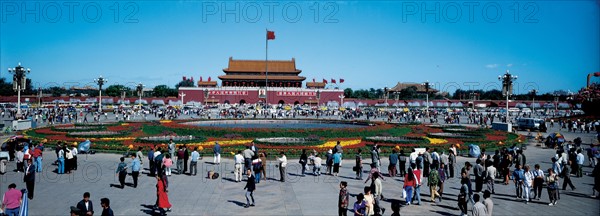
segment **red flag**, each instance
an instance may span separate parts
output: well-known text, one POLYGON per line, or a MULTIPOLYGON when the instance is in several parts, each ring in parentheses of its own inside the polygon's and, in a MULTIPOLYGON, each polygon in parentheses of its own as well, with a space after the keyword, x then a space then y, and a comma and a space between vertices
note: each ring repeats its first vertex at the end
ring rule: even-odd
POLYGON ((340 84, 344 82, 344 79, 340 78, 340 84))
POLYGON ((326 79, 323 79, 323 83, 327 84, 328 83, 326 79))
POLYGON ((199 81, 202 82, 203 78, 202 80, 202 76, 201 75, 199 81))
POLYGON ((273 40, 275 39, 275 35, 274 31, 267 31, 267 40, 273 40))
POLYGON ((336 80, 335 79, 331 79, 332 84, 333 83, 336 83, 336 80))
POLYGON ((212 81, 211 80, 211 77, 209 75, 208 82, 212 81))

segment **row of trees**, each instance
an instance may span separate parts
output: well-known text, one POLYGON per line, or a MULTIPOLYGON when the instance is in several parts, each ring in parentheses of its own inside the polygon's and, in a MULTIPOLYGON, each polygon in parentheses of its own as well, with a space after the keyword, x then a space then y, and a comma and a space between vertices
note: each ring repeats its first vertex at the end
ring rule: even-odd
MULTIPOLYGON (((82 89, 74 90, 62 87, 54 86, 41 89, 44 94, 50 94, 55 97, 72 94, 76 96, 86 95, 93 96, 98 96, 99 92, 93 89, 82 89)), ((177 97, 179 87, 189 87, 194 86, 192 80, 182 80, 172 88, 166 85, 160 85, 153 87, 152 96, 159 97, 177 97)), ((121 96, 123 91, 127 97, 138 96, 135 87, 131 87, 115 84, 103 88, 103 95, 115 97, 121 96)), ((6 78, 0 78, 0 96, 13 96, 17 94, 13 89, 12 83, 6 81, 6 78)), ((37 94, 38 89, 34 89, 31 84, 32 83, 31 79, 27 79, 27 85, 25 90, 20 94, 25 95, 33 95, 37 94)))
MULTIPOLYGON (((400 91, 401 92, 384 94, 384 90, 371 88, 369 89, 362 89, 354 90, 350 88, 344 89, 344 95, 346 98, 369 99, 383 99, 387 96, 390 99, 396 99, 397 96, 399 100, 422 99, 426 99, 426 94, 417 92, 417 88, 415 86, 411 86, 400 91)), ((452 95, 448 95, 429 93, 429 99, 443 99, 445 98, 459 100, 501 100, 505 99, 501 91, 495 89, 486 91, 482 90, 467 90, 457 89, 452 95)), ((553 101, 556 95, 549 93, 545 93, 543 94, 536 94, 534 99, 542 101, 553 101)), ((516 94, 511 96, 510 99, 515 100, 533 100, 534 95, 530 93, 525 94, 516 94)), ((560 101, 568 100, 571 96, 562 94, 558 96, 560 101)))

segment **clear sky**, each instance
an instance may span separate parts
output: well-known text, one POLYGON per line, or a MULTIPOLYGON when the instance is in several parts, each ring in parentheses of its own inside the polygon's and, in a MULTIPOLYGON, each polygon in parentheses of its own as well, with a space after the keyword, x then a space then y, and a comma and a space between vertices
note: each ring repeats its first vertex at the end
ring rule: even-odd
POLYGON ((265 59, 265 29, 275 31, 276 39, 269 42, 269 59, 296 59, 296 64, 308 81, 314 79, 346 79, 340 88, 374 88, 392 87, 398 82, 422 82, 428 80, 444 91, 454 92, 456 88, 489 90, 501 86, 497 78, 507 70, 518 76, 516 93, 522 93, 532 88, 545 92, 560 89, 575 91, 584 86, 586 74, 600 70, 600 1, 493 1, 475 2, 433 1, 345 1, 317 2, 307 1, 285 2, 243 1, 98 1, 84 2, 36 1, 0 1, 0 76, 8 77, 7 68, 16 66, 18 62, 31 69, 35 87, 92 85, 92 80, 101 75, 109 79, 108 85, 118 83, 132 86, 139 81, 150 87, 160 84, 174 85, 184 76, 216 79, 226 67, 230 56, 236 59, 265 59))

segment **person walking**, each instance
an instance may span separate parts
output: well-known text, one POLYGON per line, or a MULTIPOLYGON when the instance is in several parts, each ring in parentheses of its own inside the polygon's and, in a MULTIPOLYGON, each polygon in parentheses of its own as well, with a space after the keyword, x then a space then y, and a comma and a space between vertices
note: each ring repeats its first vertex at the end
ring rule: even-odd
MULTIPOLYGON (((214 156, 213 163, 214 164, 220 165, 221 157, 221 148, 218 142, 215 142, 215 144, 213 148, 213 152, 214 156)), ((246 166, 250 166, 249 164, 246 166)))
POLYGON ((380 160, 378 147, 377 143, 375 143, 371 151, 371 154, 372 164, 374 164, 378 171, 381 171, 380 166, 380 160))
POLYGON ((567 185, 569 185, 570 186, 572 190, 574 190, 576 189, 572 182, 570 175, 571 169, 571 165, 569 165, 573 162, 569 161, 563 167, 561 175, 564 180, 563 181, 562 190, 566 190, 567 185))
POLYGON ((394 149, 393 148, 391 155, 390 153, 389 158, 388 173, 390 177, 395 177, 397 174, 397 169, 396 167, 398 163, 398 155, 396 150, 394 149))
POLYGON ((177 174, 180 175, 184 173, 183 168, 185 153, 183 146, 180 146, 177 152, 177 158, 176 162, 177 174))
POLYGON ((533 184, 534 196, 535 194, 534 199, 540 200, 542 193, 543 183, 544 185, 545 179, 544 172, 540 169, 540 165, 539 164, 535 164, 534 168, 536 169, 532 172, 534 177, 533 184))
POLYGON ((362 163, 363 161, 361 153, 362 153, 362 149, 360 148, 359 148, 355 157, 355 170, 354 170, 356 173, 356 179, 361 180, 363 179, 363 174, 362 172, 363 168, 362 163))
POLYGON ((299 159, 299 163, 301 166, 301 174, 304 178, 305 175, 307 162, 308 161, 308 157, 306 153, 306 149, 302 149, 302 153, 299 159))
POLYGON ((438 197, 440 202, 441 202, 441 197, 439 193, 438 192, 438 184, 440 180, 439 177, 439 173, 437 169, 435 167, 435 163, 431 163, 430 166, 430 172, 428 178, 428 182, 427 184, 430 189, 430 193, 431 197, 430 201, 435 204, 435 200, 436 196, 438 197))
POLYGON ((4 194, 2 200, 2 204, 0 207, 4 210, 4 214, 8 216, 18 216, 19 214, 20 207, 22 200, 22 195, 21 191, 16 189, 16 184, 12 183, 8 185, 8 189, 4 194))
POLYGON ((281 150, 280 155, 282 157, 277 157, 278 162, 279 162, 280 180, 281 182, 285 182, 285 178, 286 174, 287 158, 284 152, 282 151, 281 150))
POLYGON ((497 171, 496 167, 494 167, 492 163, 486 163, 486 168, 484 176, 486 182, 487 188, 487 190, 491 191, 492 194, 495 194, 495 188, 494 188, 496 173, 497 175, 497 171))
POLYGON ((234 172, 235 180, 236 182, 240 182, 242 179, 242 168, 244 161, 244 159, 241 153, 241 151, 238 151, 236 155, 234 157, 234 172))
POLYGON ((124 157, 120 157, 120 162, 117 167, 116 171, 116 175, 118 175, 120 186, 121 189, 124 189, 125 183, 125 179, 127 175, 127 165, 124 161, 124 157))
POLYGON ((364 195, 363 193, 359 193, 356 197, 357 197, 357 201, 354 203, 353 208, 354 216, 364 216, 367 214, 365 213, 366 207, 366 203, 364 200, 364 195))
POLYGON ((339 172, 340 165, 341 161, 342 154, 339 152, 338 152, 333 155, 333 164, 334 162, 333 169, 333 174, 334 176, 338 176, 339 172))
POLYGON ((101 216, 114 216, 114 212, 113 211, 110 207, 110 200, 107 198, 101 198, 101 206, 103 209, 101 216))
POLYGON ((313 158, 314 167, 313 168, 313 175, 318 176, 322 175, 321 174, 322 160, 319 155, 319 153, 316 153, 313 158))
POLYGON ((193 152, 191 154, 190 172, 190 175, 196 176, 197 174, 197 165, 198 161, 200 158, 200 154, 198 152, 198 148, 195 148, 193 152))
POLYGON ((548 170, 548 176, 546 177, 546 181, 548 185, 547 189, 550 202, 548 205, 550 206, 557 205, 558 195, 558 191, 557 193, 559 183, 558 182, 559 178, 557 174, 555 174, 553 170, 550 167, 548 170))
POLYGON ((255 206, 255 201, 253 195, 254 190, 255 192, 256 187, 255 182, 255 178, 252 174, 252 171, 249 169, 248 168, 246 172, 248 177, 246 185, 244 188, 246 191, 245 198, 246 196, 246 205, 243 207, 247 208, 251 206, 255 206), (250 198, 252 201, 252 203, 250 203, 250 198))
POLYGON ((349 194, 347 190, 347 183, 346 181, 342 181, 339 186, 340 188, 338 199, 338 215, 341 216, 346 216, 347 214, 349 202, 349 194))
POLYGON ((482 165, 482 160, 478 158, 474 167, 473 168, 473 172, 475 176, 475 192, 480 192, 482 189, 483 184, 485 175, 483 166, 482 165))
POLYGON ((158 208, 159 212, 164 215, 165 211, 170 211, 172 206, 170 202, 169 202, 167 186, 165 181, 159 176, 156 177, 157 181, 156 187, 157 189, 157 199, 155 205, 156 208, 158 208))
POLYGON ((260 183, 261 175, 261 171, 263 167, 262 164, 262 162, 258 156, 258 155, 253 156, 252 165, 255 177, 255 182, 256 184, 260 183))
POLYGON ((480 195, 478 194, 474 194, 473 197, 474 203, 472 210, 472 216, 487 216, 488 214, 486 207, 481 201, 480 203, 480 195))
MULTIPOLYGON (((268 164, 266 152, 259 152, 258 154, 263 166, 261 170, 262 175, 261 176, 266 179, 267 179, 266 171, 268 168, 268 164)), ((258 149, 256 146, 255 149, 258 149)))
POLYGON ((80 211, 79 216, 92 216, 94 213, 92 201, 90 199, 90 194, 89 192, 85 192, 83 195, 83 199, 76 205, 77 209, 80 211))
POLYGON ((445 165, 444 163, 440 163, 440 166, 438 170, 439 178, 438 189, 439 195, 439 199, 440 203, 443 197, 444 188, 444 184, 447 178, 447 176, 445 172, 445 165))
POLYGON ((402 178, 403 177, 406 175, 406 168, 407 156, 405 154, 404 150, 400 150, 400 152, 398 153, 399 165, 398 163, 399 173, 402 178))
POLYGON ((365 208, 366 206, 365 212, 365 216, 370 216, 375 215, 374 206, 374 198, 372 193, 371 192, 371 187, 367 186, 365 187, 364 188, 364 192, 365 208))
POLYGON ((244 170, 251 169, 252 171, 252 158, 255 154, 254 153, 250 148, 250 146, 246 146, 246 148, 243 152, 244 162, 244 170))
POLYGON ((458 205, 462 215, 465 216, 467 215, 467 210, 468 212, 467 206, 469 198, 469 194, 467 182, 470 181, 468 180, 470 179, 462 177, 464 178, 461 178, 461 187, 459 191, 458 198, 458 205))
POLYGON ((60 148, 57 154, 58 161, 58 165, 57 172, 59 174, 64 174, 65 170, 65 153, 64 148, 60 148))
POLYGON ((519 199, 523 197, 523 186, 524 172, 521 168, 521 166, 522 165, 519 164, 515 165, 515 169, 513 172, 513 181, 515 185, 516 195, 519 199))
POLYGON ((136 153, 136 157, 140 162, 141 167, 143 167, 144 163, 143 162, 143 155, 144 155, 142 151, 143 148, 140 146, 139 148, 138 146, 138 151, 136 153))
POLYGON ((161 173, 160 170, 162 170, 162 167, 164 167, 164 174, 167 176, 171 176, 172 174, 172 170, 171 168, 173 164, 170 153, 165 155, 161 162, 155 163, 157 167, 156 166, 157 171, 159 171, 158 173, 161 173))
POLYGON ((494 205, 492 200, 491 199, 491 194, 489 190, 485 190, 483 194, 483 199, 484 197, 483 204, 484 204, 486 208, 487 216, 492 216, 493 214, 493 205, 494 205))
POLYGON ((149 167, 150 173, 149 175, 151 176, 155 176, 156 171, 156 167, 154 161, 154 151, 155 147, 151 147, 147 155, 149 167))
POLYGON ((188 163, 190 155, 190 153, 185 143, 183 146, 184 153, 183 158, 183 174, 187 173, 188 171, 188 163))
POLYGON ((333 161, 333 154, 331 148, 326 154, 326 166, 327 170, 326 174, 329 175, 333 174, 332 173, 333 161))
POLYGON ((456 155, 453 150, 449 151, 449 164, 448 168, 449 178, 454 178, 454 171, 456 164, 456 155))
POLYGON ((139 158, 137 158, 137 154, 132 154, 131 157, 132 160, 131 165, 132 173, 131 173, 133 180, 134 188, 137 188, 138 182, 138 178, 140 173, 141 167, 141 162, 139 158))
POLYGON ((583 173, 582 169, 585 161, 585 157, 582 153, 582 150, 578 148, 576 158, 577 167, 575 171, 576 171, 576 177, 580 178, 583 177, 583 173))
POLYGON ((528 202, 531 202, 531 199, 530 194, 532 189, 534 178, 533 174, 530 169, 530 167, 529 165, 525 165, 523 177, 523 189, 524 187, 523 195, 525 199, 525 203, 528 204, 528 202))
POLYGON ((23 179, 26 184, 27 190, 27 194, 29 199, 32 200, 34 196, 35 178, 35 166, 30 158, 29 160, 26 160, 27 165, 26 166, 23 179))
POLYGON ((404 183, 403 188, 404 192, 402 192, 406 194, 405 200, 406 198, 406 205, 411 205, 413 196, 413 191, 416 186, 417 178, 415 174, 413 173, 413 169, 411 168, 409 168, 407 173, 405 174, 404 179, 404 183))

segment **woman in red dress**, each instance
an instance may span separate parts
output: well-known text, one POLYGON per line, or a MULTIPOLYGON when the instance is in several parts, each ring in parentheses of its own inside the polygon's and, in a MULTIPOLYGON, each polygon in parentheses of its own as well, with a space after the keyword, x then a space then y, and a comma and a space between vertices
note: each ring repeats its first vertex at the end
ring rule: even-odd
POLYGON ((157 186, 156 184, 157 190, 157 198, 156 205, 158 208, 161 214, 164 214, 166 208, 166 211, 171 211, 172 206, 169 201, 167 192, 168 192, 165 186, 165 182, 158 176, 157 177, 157 186))

